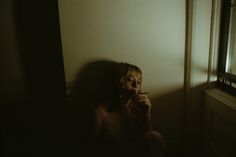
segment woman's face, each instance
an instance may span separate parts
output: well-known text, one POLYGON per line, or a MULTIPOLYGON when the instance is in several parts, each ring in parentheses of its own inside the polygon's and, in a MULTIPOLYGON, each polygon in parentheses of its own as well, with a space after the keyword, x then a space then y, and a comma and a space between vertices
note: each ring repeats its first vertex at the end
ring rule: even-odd
POLYGON ((128 76, 125 77, 124 82, 124 90, 129 96, 133 96, 137 95, 140 90, 141 90, 142 78, 142 74, 139 72, 133 70, 133 71, 130 72, 128 76))

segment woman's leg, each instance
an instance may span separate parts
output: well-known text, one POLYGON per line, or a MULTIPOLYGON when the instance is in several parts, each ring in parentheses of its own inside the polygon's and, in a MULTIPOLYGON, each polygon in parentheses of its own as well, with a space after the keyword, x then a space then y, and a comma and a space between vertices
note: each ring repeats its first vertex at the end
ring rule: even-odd
POLYGON ((140 154, 142 154, 146 157, 163 157, 165 153, 165 143, 164 139, 160 133, 156 131, 150 131, 146 133, 145 133, 143 137, 141 138, 140 142, 140 146, 139 146, 143 153, 140 154))

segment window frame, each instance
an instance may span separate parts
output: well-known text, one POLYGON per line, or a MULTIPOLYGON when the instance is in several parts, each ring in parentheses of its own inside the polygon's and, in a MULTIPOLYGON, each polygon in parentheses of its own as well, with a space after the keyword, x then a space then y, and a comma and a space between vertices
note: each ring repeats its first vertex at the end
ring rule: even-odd
POLYGON ((219 53, 218 64, 218 73, 217 77, 218 87, 222 88, 232 94, 234 94, 234 92, 236 96, 236 88, 234 87, 232 87, 232 83, 235 84, 236 84, 236 75, 229 73, 226 72, 226 68, 227 50, 228 40, 229 32, 230 16, 231 6, 232 0, 222 0, 221 14, 220 31, 219 53))

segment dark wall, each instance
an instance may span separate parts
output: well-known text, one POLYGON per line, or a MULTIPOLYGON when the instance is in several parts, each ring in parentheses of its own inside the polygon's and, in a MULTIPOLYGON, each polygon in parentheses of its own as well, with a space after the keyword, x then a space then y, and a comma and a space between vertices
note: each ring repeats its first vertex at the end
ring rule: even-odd
POLYGON ((54 156, 61 153, 63 134, 63 126, 64 114, 66 106, 66 93, 64 73, 63 56, 61 46, 58 7, 57 0, 44 0, 40 1, 20 0, 2 0, 0 3, 1 16, 0 39, 1 46, 0 67, 1 72, 0 85, 1 117, 3 129, 2 153, 2 156, 17 156, 21 155, 26 156, 54 156))

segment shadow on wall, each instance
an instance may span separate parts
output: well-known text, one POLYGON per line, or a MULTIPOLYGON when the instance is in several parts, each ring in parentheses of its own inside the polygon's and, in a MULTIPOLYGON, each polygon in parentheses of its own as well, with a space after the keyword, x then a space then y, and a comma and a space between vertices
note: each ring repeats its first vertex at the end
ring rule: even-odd
POLYGON ((77 74, 77 76, 72 88, 72 96, 76 96, 76 100, 80 100, 84 99, 86 102, 88 101, 93 104, 96 104, 105 100, 111 97, 116 88, 115 83, 116 85, 116 69, 118 65, 118 63, 112 61, 102 60, 100 61, 92 61, 86 64, 77 74))
POLYGON ((159 131, 163 136, 167 142, 168 156, 183 156, 183 152, 193 155, 191 154, 203 155, 201 151, 202 151, 204 139, 204 115, 203 117, 204 111, 204 92, 207 88, 207 84, 202 84, 197 86, 190 89, 188 95, 185 95, 184 88, 176 90, 161 96, 153 97, 152 102, 152 119, 153 129, 159 131))
POLYGON ((95 114, 90 111, 95 111, 94 109, 98 104, 107 100, 113 96, 117 90, 116 89, 116 69, 119 64, 113 61, 102 60, 97 61, 92 61, 86 64, 78 73, 75 81, 71 88, 70 97, 71 98, 68 104, 68 110, 66 114, 66 120, 65 125, 67 129, 67 143, 68 151, 73 155, 77 154, 80 155, 82 153, 86 154, 93 150, 88 150, 92 144, 92 142, 96 141, 96 135, 94 134, 95 126, 94 122, 95 117, 94 116, 95 114))
POLYGON ((183 154, 183 136, 184 114, 184 89, 181 89, 177 90, 161 96, 153 97, 151 101, 152 103, 152 121, 153 129, 158 131, 162 134, 166 141, 167 147, 167 156, 173 156, 171 157, 182 156, 183 154))

